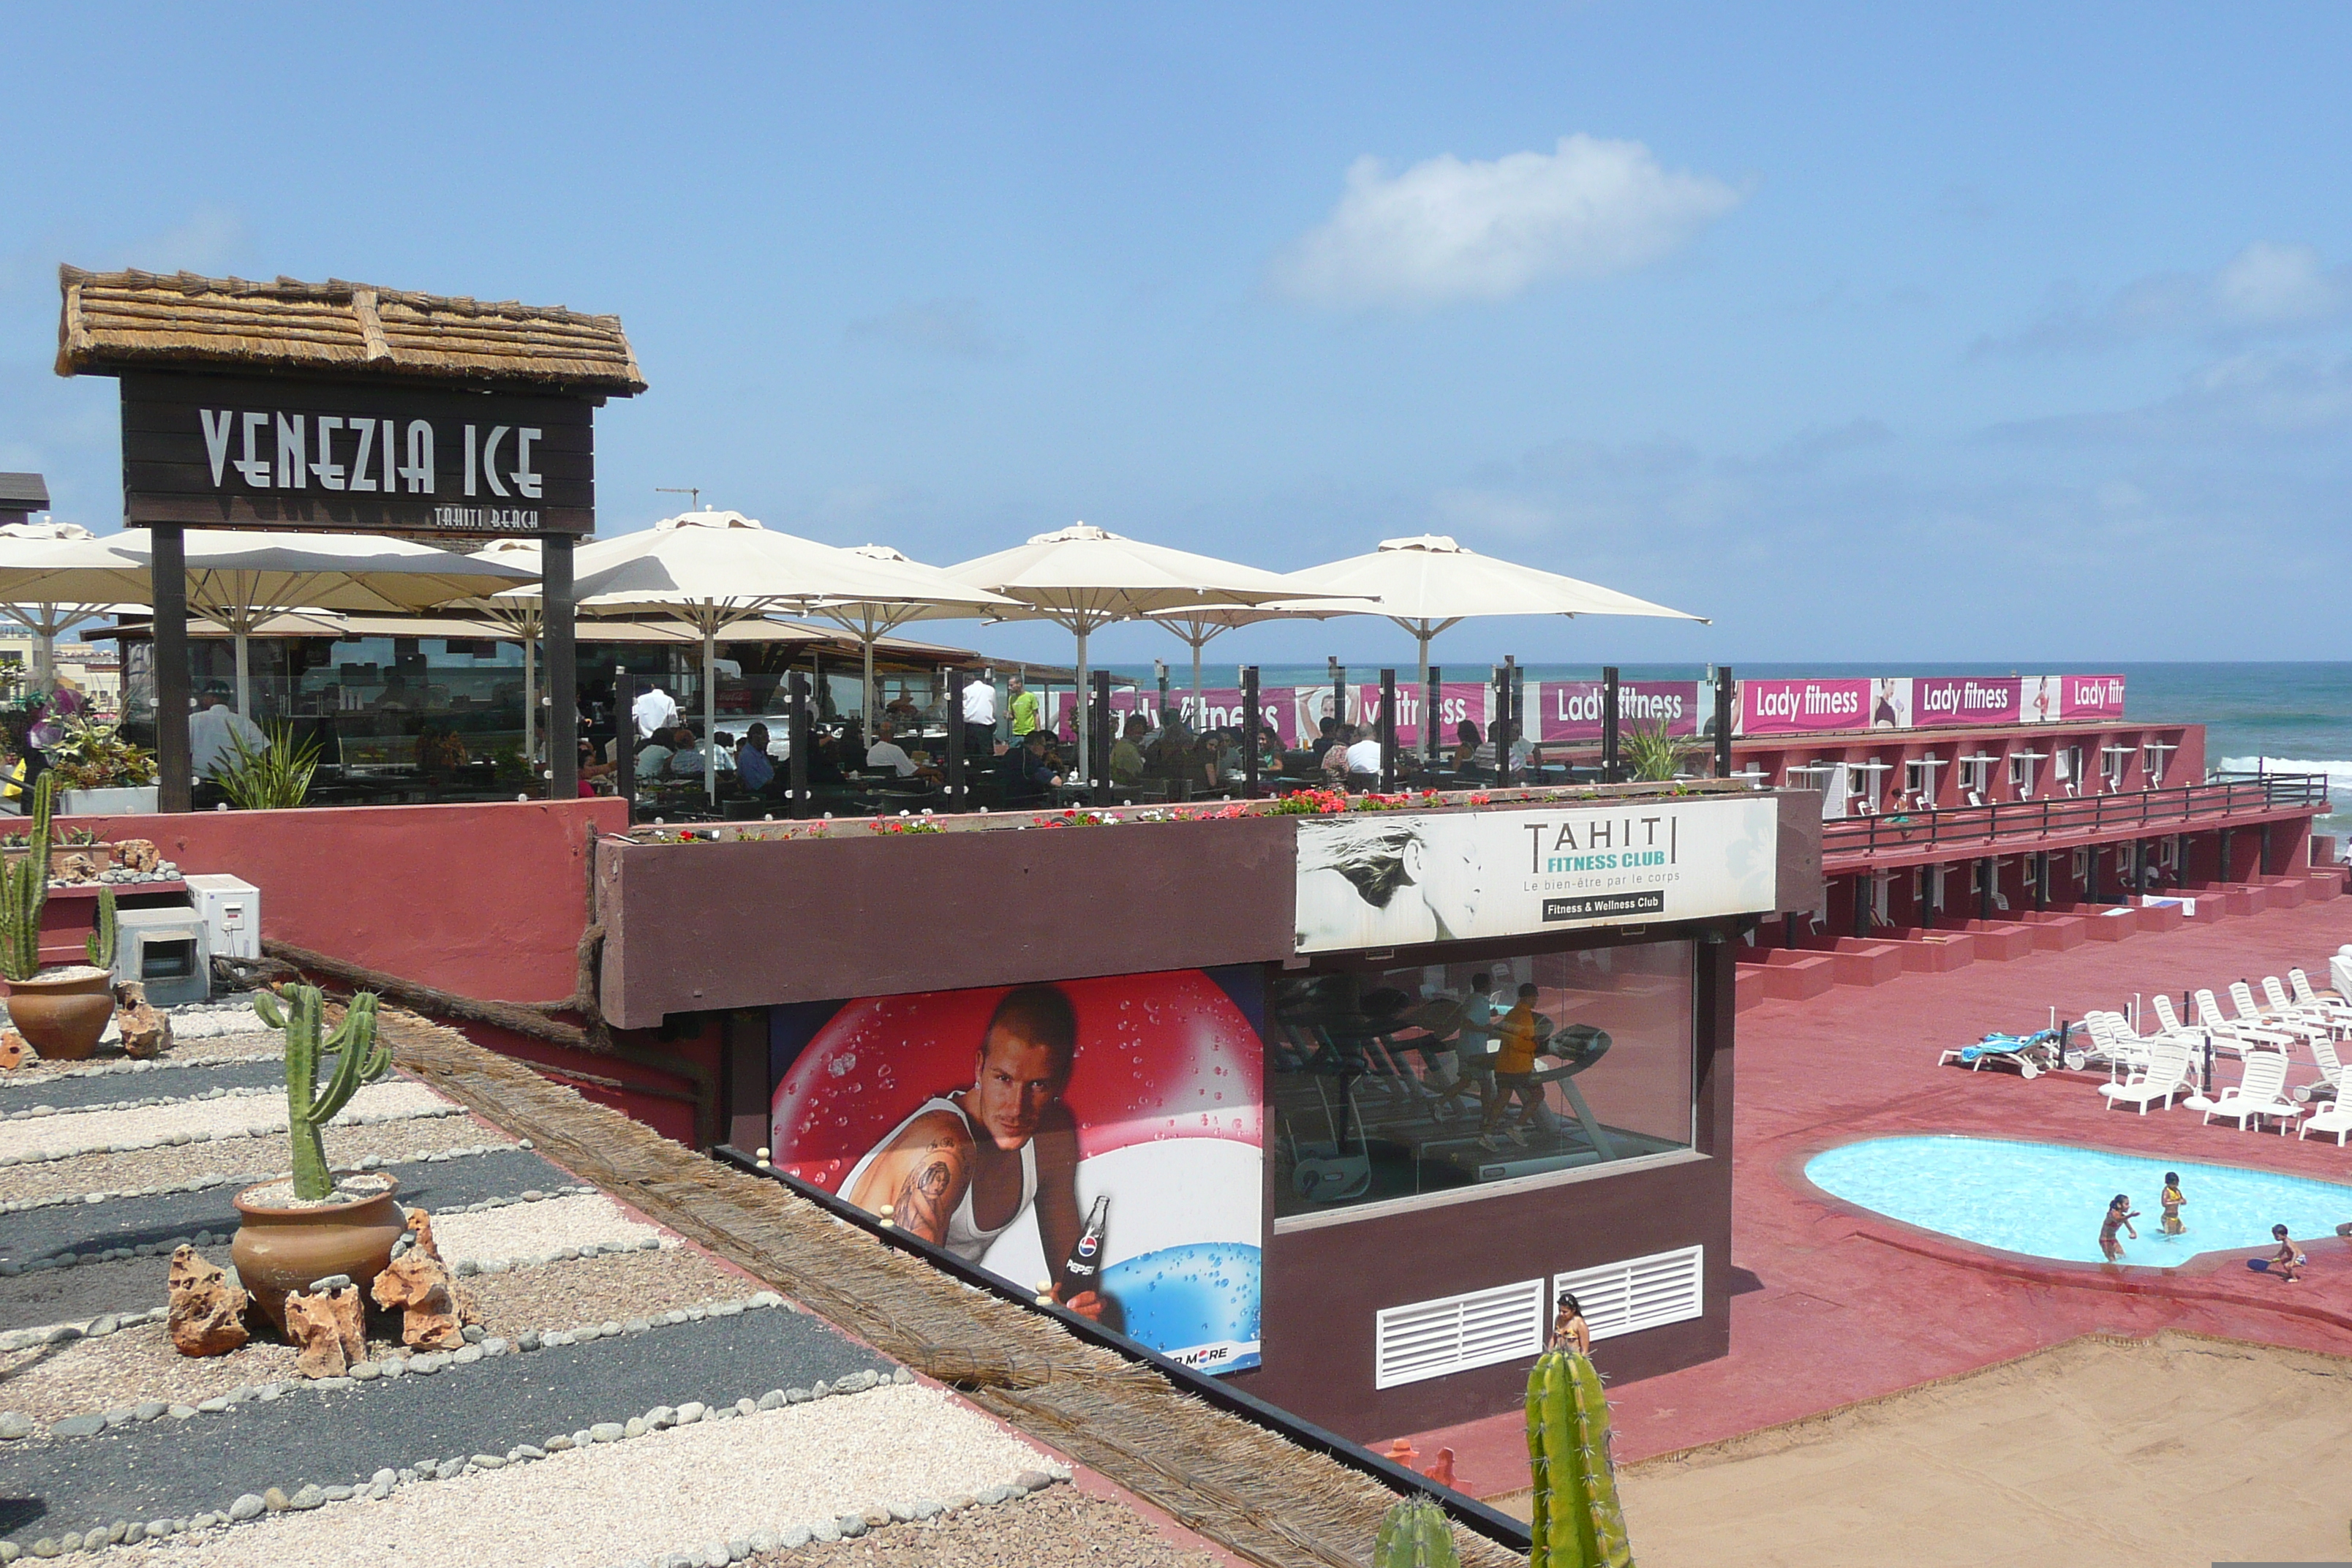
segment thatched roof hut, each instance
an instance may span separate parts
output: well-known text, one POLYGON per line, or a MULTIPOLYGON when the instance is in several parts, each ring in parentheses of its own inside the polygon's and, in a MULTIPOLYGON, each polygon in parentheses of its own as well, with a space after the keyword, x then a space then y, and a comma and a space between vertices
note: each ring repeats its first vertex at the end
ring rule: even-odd
POLYGON ((65 265, 59 269, 63 301, 57 369, 61 375, 173 367, 476 383, 487 387, 594 396, 635 395, 647 387, 617 316, 583 314, 564 309, 434 296, 332 279, 317 285, 281 277, 273 282, 128 271, 97 274, 65 265))

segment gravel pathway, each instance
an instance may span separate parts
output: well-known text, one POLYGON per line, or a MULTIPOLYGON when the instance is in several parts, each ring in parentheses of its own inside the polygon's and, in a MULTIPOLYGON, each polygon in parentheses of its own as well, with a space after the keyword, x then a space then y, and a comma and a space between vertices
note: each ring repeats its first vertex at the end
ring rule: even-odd
MULTIPOLYGON (((976 1493, 1045 1466, 1046 1457, 934 1389, 891 1386, 719 1424, 700 1423, 502 1470, 397 1489, 388 1498, 270 1517, 183 1543, 119 1549, 100 1562, 226 1568, 284 1568, 288 1564, 366 1564, 370 1568, 447 1568, 452 1563, 490 1563, 541 1568, 598 1568, 706 1548, 758 1531, 815 1524, 877 1504, 976 1493)), ((1071 1556, 1076 1543, 1066 1540, 1038 1564, 1071 1556)), ((1001 1510, 987 1508, 973 1517, 982 1530, 1001 1510)))
MULTIPOLYGON (((85 1321, 108 1313, 149 1310, 166 1301, 168 1258, 147 1257, 30 1272, 0 1282, 0 1331, 85 1321)), ((210 1249, 216 1261, 226 1263, 226 1246, 210 1249)), ((0 1406, 7 1404, 7 1385, 0 1382, 0 1406)))
MULTIPOLYGON (((100 1252, 193 1236, 196 1231, 233 1232, 239 1222, 234 1201, 237 1187, 225 1184, 198 1191, 121 1197, 99 1204, 60 1203, 0 1215, 0 1261, 26 1262, 67 1252, 100 1252)), ((399 1201, 436 1213, 444 1208, 575 1184, 572 1177, 531 1152, 511 1148, 477 1156, 440 1162, 405 1162, 383 1167, 399 1180, 399 1201)))
MULTIPOLYGON (((0 1078, 0 1115, 45 1104, 59 1110, 147 1098, 184 1098, 215 1089, 283 1087, 285 1068, 281 1058, 258 1060, 231 1060, 156 1068, 149 1071, 22 1080, 15 1075, 0 1078)), ((333 1058, 322 1059, 321 1076, 333 1058)))
MULTIPOLYGON (((257 1339, 232 1354, 207 1358, 184 1357, 172 1346, 164 1324, 122 1329, 108 1336, 0 1355, 0 1405, 44 1424, 72 1415, 153 1400, 193 1404, 237 1387, 295 1378, 294 1347, 257 1339)), ((761 1287, 698 1253, 682 1250, 638 1252, 557 1263, 509 1274, 470 1278, 459 1289, 481 1314, 485 1332, 511 1340, 527 1331, 566 1329, 583 1321, 626 1321, 719 1300, 740 1299, 761 1287)), ((372 1357, 397 1348, 397 1320, 380 1313, 370 1321, 372 1357)), ((142 1308, 162 1301, 162 1264, 144 1259, 152 1272, 151 1299, 111 1301, 110 1310, 142 1308)), ((215 1261, 226 1262, 226 1249, 215 1248, 215 1261)))
MULTIPOLYGON (((175 1039, 169 1055, 155 1059, 159 1068, 212 1063, 231 1058, 268 1055, 282 1061, 282 1035, 257 1029, 196 1039, 175 1039)), ((110 1041, 89 1059, 48 1064, 35 1060, 0 1077, 0 1082, 15 1085, 78 1080, 65 1079, 68 1073, 95 1066, 121 1066, 133 1060, 121 1051, 119 1044, 110 1041)), ((150 1075, 130 1074, 121 1076, 134 1080, 150 1075)))
MULTIPOLYGON (((55 1150, 82 1152, 104 1145, 152 1143, 180 1134, 226 1138, 282 1132, 288 1124, 285 1102, 275 1096, 252 1096, 116 1111, 69 1112, 34 1120, 0 1122, 0 1156, 26 1157, 55 1150)), ((337 1121, 355 1120, 362 1116, 404 1118, 431 1115, 446 1109, 450 1103, 422 1084, 398 1079, 361 1088, 337 1121)))
MULTIPOLYGON (((90 1154, 62 1161, 9 1167, 0 1174, 0 1194, 17 1200, 100 1191, 138 1191, 203 1176, 251 1174, 256 1181, 285 1171, 288 1156, 283 1143, 239 1139, 110 1154, 90 1154)), ((330 1164, 346 1167, 367 1156, 398 1162, 457 1148, 509 1141, 507 1135, 471 1117, 453 1116, 366 1126, 330 1126, 323 1136, 330 1164)))
POLYGON ((811 1544, 793 1552, 757 1553, 746 1561, 756 1568, 847 1568, 869 1563, 906 1568, 1030 1568, 1083 1559, 1129 1568, 1221 1568, 1222 1560, 1209 1552, 1175 1545, 1139 1515, 1117 1502, 1087 1495, 1069 1486, 1057 1486, 998 1507, 960 1510, 931 1521, 893 1524, 852 1540, 811 1544))
MULTIPOLYGON (((97 1521, 194 1516, 250 1492, 362 1483, 378 1469, 494 1453, 688 1401, 721 1405, 891 1365, 815 1319, 779 1308, 704 1320, 614 1339, 494 1357, 474 1365, 335 1390, 299 1389, 273 1401, 248 1400, 218 1413, 130 1424, 83 1438, 35 1437, 0 1445, 0 1534, 23 1545, 97 1521)), ((754 1430, 787 1433, 768 1459, 789 1477, 814 1469, 831 1486, 835 1466, 900 1463, 938 1446, 932 1435, 949 1414, 944 1398, 927 1405, 870 1459, 860 1459, 858 1402, 890 1398, 898 1386, 792 1408, 793 1414, 841 1408, 839 1434, 801 1441, 782 1424, 719 1422, 686 1462, 639 1485, 628 1479, 632 1454, 653 1438, 619 1443, 576 1495, 524 1503, 513 1527, 544 1529, 601 1568, 617 1560, 613 1533, 655 1517, 668 1498, 767 1447, 739 1440, 754 1430)), ((433 1528, 454 1534, 413 1535, 380 1505, 305 1517, 357 1519, 366 1547, 328 1542, 224 1561, 310 1564, 476 1562, 540 1563, 541 1554, 485 1537, 484 1493, 466 1484, 428 1485, 396 1497, 451 1496, 458 1504, 433 1528)), ((755 1473, 749 1494, 739 1479, 710 1489, 778 1524, 784 1518, 755 1473)), ((883 1478, 866 1477, 842 1505, 869 1501, 883 1478)), ((492 1483, 528 1479, 540 1467, 525 1465, 516 1475, 485 1478, 492 1483)), ((921 1474, 926 1489, 950 1479, 921 1474)))
POLYGON ((662 1237, 657 1229, 627 1217, 612 1199, 599 1193, 434 1218, 435 1240, 444 1258, 454 1268, 461 1262, 540 1257, 585 1244, 629 1246, 662 1237))

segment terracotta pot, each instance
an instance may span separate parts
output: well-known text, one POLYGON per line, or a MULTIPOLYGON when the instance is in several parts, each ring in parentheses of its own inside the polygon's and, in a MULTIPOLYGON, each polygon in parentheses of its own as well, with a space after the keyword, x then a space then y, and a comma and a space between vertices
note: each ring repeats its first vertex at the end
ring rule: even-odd
POLYGON ((249 1195, 270 1182, 240 1192, 234 1202, 243 1219, 232 1245, 231 1257, 243 1284, 257 1307, 283 1332, 284 1298, 320 1279, 341 1273, 361 1288, 363 1301, 374 1279, 389 1265, 394 1246, 406 1229, 405 1214, 396 1201, 397 1179, 384 1175, 389 1184, 383 1193, 345 1204, 297 1209, 277 1208, 252 1201, 249 1195))
POLYGON ((64 971, 45 971, 27 980, 9 983, 8 1011, 15 1026, 46 1060, 79 1060, 91 1057, 114 1010, 111 976, 107 971, 86 965, 64 971))

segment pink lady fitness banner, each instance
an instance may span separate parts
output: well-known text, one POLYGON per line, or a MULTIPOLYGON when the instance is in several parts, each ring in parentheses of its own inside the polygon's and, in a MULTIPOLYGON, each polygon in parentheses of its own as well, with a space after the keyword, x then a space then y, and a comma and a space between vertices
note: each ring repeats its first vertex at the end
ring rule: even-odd
POLYGON ((1991 727, 2068 721, 2122 720, 2125 703, 2125 678, 2106 674, 1990 677, 1881 677, 1845 679, 1777 679, 1739 681, 1738 733, 1750 737, 1918 728, 1991 727))

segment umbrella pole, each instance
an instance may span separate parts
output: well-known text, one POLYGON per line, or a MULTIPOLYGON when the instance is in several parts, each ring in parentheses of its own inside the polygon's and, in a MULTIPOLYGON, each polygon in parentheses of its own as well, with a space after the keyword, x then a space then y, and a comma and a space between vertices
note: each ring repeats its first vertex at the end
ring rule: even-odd
POLYGON ((704 637, 704 728, 705 770, 708 797, 714 811, 717 805, 717 748, 715 726, 715 626, 706 626, 704 637))
POLYGON ((237 714, 250 721, 247 634, 241 620, 234 630, 236 699, 237 714))
POLYGON ((1198 635, 1196 630, 1196 635, 1190 638, 1192 648, 1192 680, 1194 701, 1192 724, 1194 733, 1199 734, 1205 731, 1202 672, 1202 655, 1206 638, 1198 635))
POLYGON ((54 636, 57 628, 55 606, 43 605, 36 645, 36 689, 45 693, 55 689, 54 667, 54 636))
POLYGON ((861 637, 863 662, 860 715, 866 744, 870 747, 876 737, 874 703, 875 690, 875 640, 871 637, 861 637))
POLYGON ((1077 746, 1077 768, 1079 778, 1091 784, 1090 756, 1088 749, 1088 711, 1084 698, 1088 678, 1087 651, 1088 634, 1082 621, 1076 635, 1076 732, 1077 746))

